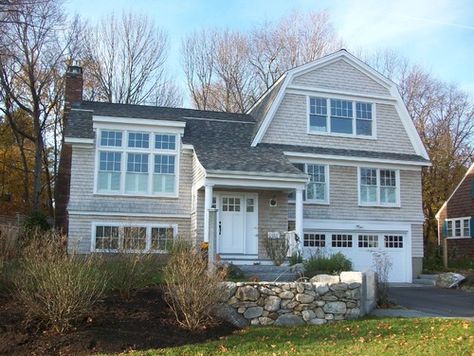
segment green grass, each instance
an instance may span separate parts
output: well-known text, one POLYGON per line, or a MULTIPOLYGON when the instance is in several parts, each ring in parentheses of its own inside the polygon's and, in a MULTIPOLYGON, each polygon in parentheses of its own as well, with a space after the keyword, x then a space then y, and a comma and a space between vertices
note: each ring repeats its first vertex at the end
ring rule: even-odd
POLYGON ((205 355, 225 353, 231 355, 291 355, 295 354, 312 355, 343 355, 347 354, 366 355, 399 355, 403 354, 418 355, 472 355, 474 348, 474 323, 456 319, 412 319, 382 318, 340 322, 328 325, 318 326, 308 326, 296 328, 254 327, 236 332, 232 335, 223 339, 206 343, 165 349, 151 350, 134 354, 147 355, 205 355))

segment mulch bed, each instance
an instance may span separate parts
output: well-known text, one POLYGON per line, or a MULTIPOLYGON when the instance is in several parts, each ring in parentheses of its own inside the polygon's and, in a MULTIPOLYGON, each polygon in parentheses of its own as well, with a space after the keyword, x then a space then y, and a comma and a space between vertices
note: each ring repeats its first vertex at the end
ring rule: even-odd
POLYGON ((0 299, 0 354, 17 355, 60 355, 102 353, 112 353, 133 350, 145 350, 153 348, 163 348, 188 344, 200 343, 219 338, 231 334, 235 329, 226 323, 207 329, 196 332, 191 332, 180 327, 166 304, 161 297, 161 290, 157 287, 139 291, 128 301, 121 300, 118 296, 106 298, 97 305, 88 317, 73 330, 65 334, 61 335, 47 331, 34 324, 26 324, 21 306, 11 299, 0 299))

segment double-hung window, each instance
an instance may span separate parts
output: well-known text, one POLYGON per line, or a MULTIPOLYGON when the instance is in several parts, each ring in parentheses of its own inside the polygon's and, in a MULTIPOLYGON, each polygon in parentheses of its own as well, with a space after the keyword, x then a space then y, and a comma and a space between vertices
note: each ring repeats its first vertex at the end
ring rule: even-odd
POLYGON ((359 201, 361 205, 378 206, 397 206, 400 204, 399 199, 399 171, 391 169, 365 168, 359 168, 359 201))
POLYGON ((348 136, 363 137, 374 137, 374 104, 370 103, 340 99, 319 97, 309 97, 309 133, 323 133, 348 136))
POLYGON ((471 231, 470 227, 471 223, 471 217, 462 217, 464 218, 446 219, 445 222, 445 227, 446 237, 459 238, 464 238, 471 237, 471 231))
MULTIPOLYGON (((328 204, 329 200, 329 169, 327 165, 316 164, 294 163, 294 166, 301 170, 309 175, 309 181, 307 184, 306 189, 303 193, 303 200, 309 202, 328 204)), ((295 193, 293 192, 289 194, 289 201, 295 201, 295 193)))
POLYGON ((172 133, 124 131, 102 129, 98 131, 98 156, 97 193, 109 194, 177 196, 177 170, 179 161, 178 140, 178 135, 172 133))

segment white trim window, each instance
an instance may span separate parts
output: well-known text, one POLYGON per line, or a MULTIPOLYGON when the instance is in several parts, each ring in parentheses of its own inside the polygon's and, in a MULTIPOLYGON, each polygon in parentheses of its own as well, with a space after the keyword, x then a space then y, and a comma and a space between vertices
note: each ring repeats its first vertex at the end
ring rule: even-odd
MULTIPOLYGON (((303 200, 308 203, 329 204, 329 166, 324 164, 302 163, 293 163, 293 165, 302 171, 309 175, 309 182, 307 183, 305 191, 303 193, 303 200)), ((295 193, 291 192, 289 195, 289 201, 294 202, 295 200, 295 193)))
POLYGON ((101 194, 112 194, 121 195, 178 197, 178 173, 179 159, 178 134, 155 132, 123 131, 100 129, 97 133, 97 168, 95 192, 101 194))
POLYGON ((325 134, 340 136, 371 138, 375 137, 375 103, 356 101, 342 99, 319 97, 309 97, 308 103, 309 107, 308 112, 308 133, 325 134))
POLYGON ((367 167, 359 167, 358 171, 359 191, 359 205, 368 206, 381 206, 398 207, 400 204, 400 189, 399 170, 367 167))
POLYGON ((446 230, 446 238, 471 238, 471 231, 470 227, 471 223, 471 217, 463 217, 461 218, 454 218, 445 220, 446 230))
POLYGON ((92 224, 91 250, 97 252, 115 253, 120 251, 140 253, 147 252, 156 252, 161 253, 169 250, 177 235, 177 225, 136 223, 132 224, 109 222, 97 222, 92 224))

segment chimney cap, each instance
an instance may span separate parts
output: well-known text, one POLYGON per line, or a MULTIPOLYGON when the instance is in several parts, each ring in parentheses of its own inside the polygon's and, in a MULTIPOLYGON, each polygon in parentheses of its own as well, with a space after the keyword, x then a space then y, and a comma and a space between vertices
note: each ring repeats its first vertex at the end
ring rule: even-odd
POLYGON ((81 66, 77 65, 69 65, 67 69, 67 72, 68 74, 79 75, 83 73, 83 70, 81 66))

